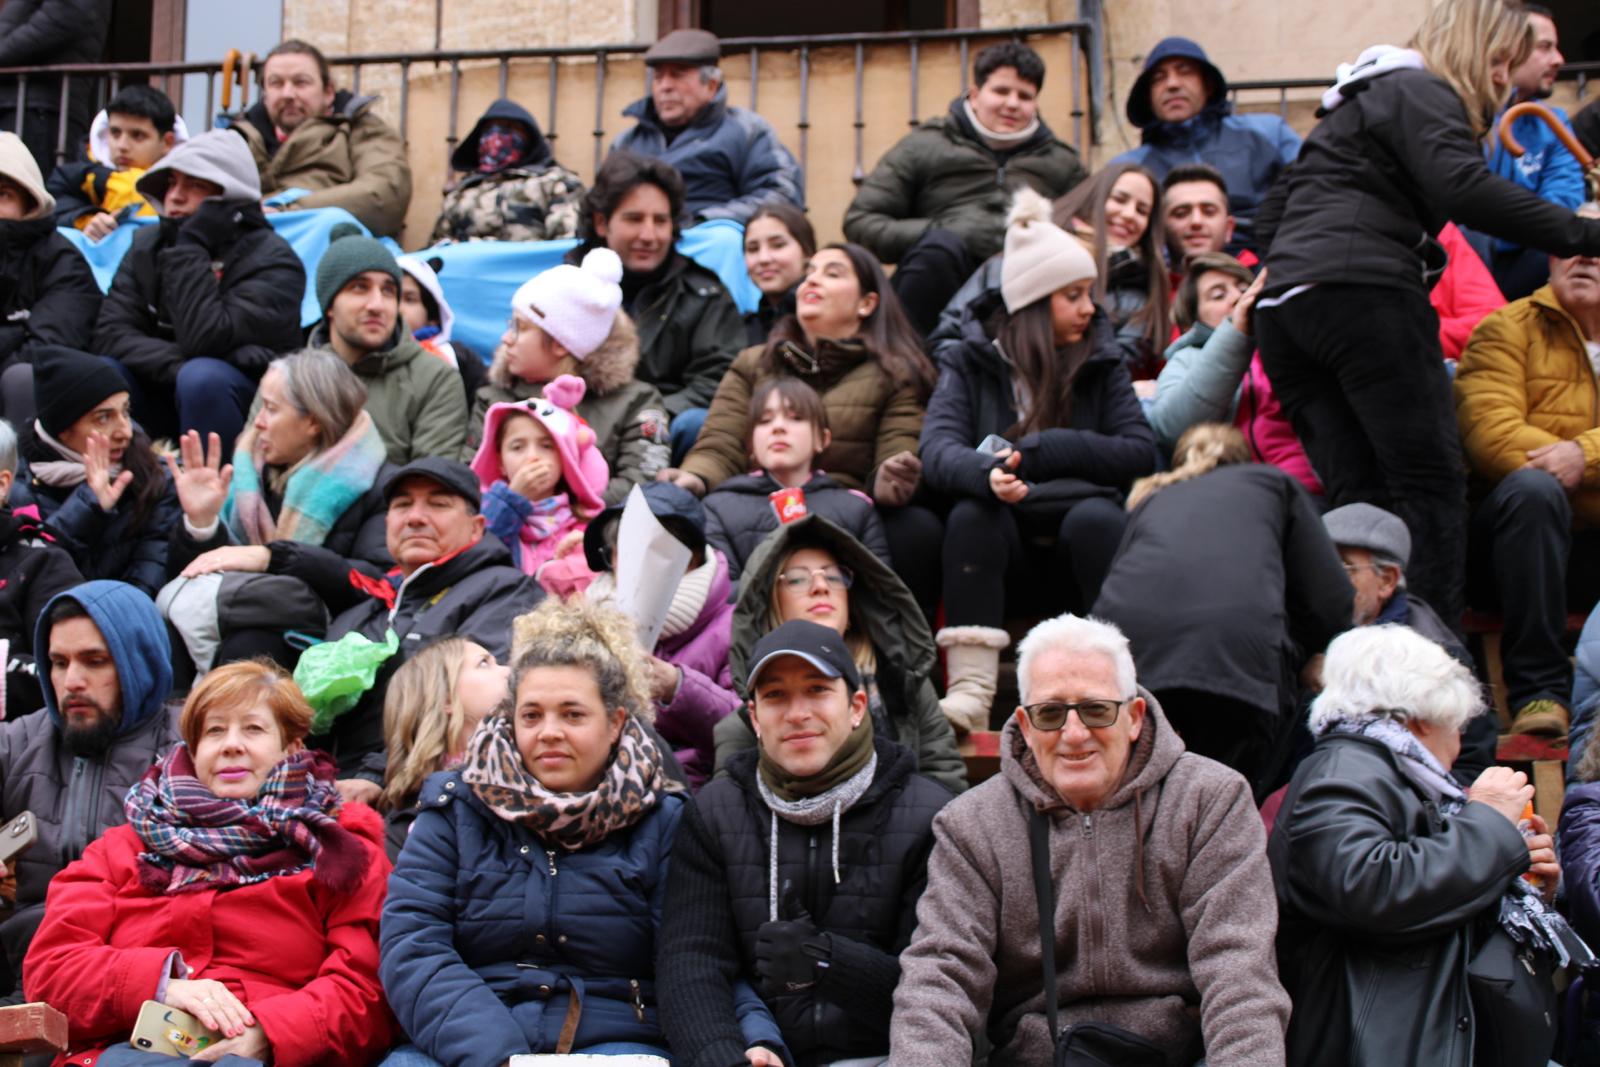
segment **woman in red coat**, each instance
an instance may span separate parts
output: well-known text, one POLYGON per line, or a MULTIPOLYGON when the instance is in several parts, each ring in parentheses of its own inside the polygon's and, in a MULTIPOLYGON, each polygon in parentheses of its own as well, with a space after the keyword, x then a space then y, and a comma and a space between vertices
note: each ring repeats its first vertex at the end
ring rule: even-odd
POLYGON ((129 824, 110 830, 51 883, 44 921, 23 964, 27 999, 47 1002, 67 1015, 71 1052, 57 1063, 143 1063, 172 1065, 173 1059, 134 1050, 127 1041, 143 1001, 156 1000, 189 1013, 224 1037, 195 1055, 198 1063, 230 1055, 282 1066, 367 1063, 391 1045, 396 1028, 378 979, 378 927, 389 870, 380 817, 362 804, 341 805, 331 761, 303 747, 313 713, 289 677, 265 662, 239 662, 211 671, 192 691, 179 719, 182 741, 130 791, 126 803, 129 824))

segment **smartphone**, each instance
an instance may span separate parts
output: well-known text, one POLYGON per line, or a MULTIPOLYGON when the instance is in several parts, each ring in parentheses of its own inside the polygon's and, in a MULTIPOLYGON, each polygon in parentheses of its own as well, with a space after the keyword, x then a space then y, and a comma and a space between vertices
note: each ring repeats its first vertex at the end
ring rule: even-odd
POLYGON ((13 859, 33 845, 38 840, 38 828, 36 819, 30 811, 23 811, 0 830, 0 863, 10 864, 13 859))
POLYGON ((980 457, 988 461, 987 466, 997 466, 1000 462, 1000 454, 1013 450, 1014 446, 1005 438, 997 434, 989 434, 974 448, 980 457))
POLYGON ((142 1051, 170 1056, 187 1058, 221 1039, 222 1034, 209 1029, 188 1013, 153 1000, 146 1000, 142 1005, 130 1039, 132 1046, 142 1051))

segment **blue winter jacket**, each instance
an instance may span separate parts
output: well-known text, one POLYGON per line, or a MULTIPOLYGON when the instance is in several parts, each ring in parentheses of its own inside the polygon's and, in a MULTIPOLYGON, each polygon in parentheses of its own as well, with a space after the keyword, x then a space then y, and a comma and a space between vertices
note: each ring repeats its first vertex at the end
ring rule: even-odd
MULTIPOLYGON (((1535 193, 1545 200, 1576 210, 1586 199, 1583 172, 1577 160, 1560 141, 1556 134, 1543 120, 1531 115, 1523 115, 1512 123, 1512 132, 1517 143, 1526 150, 1523 156, 1515 158, 1495 134, 1488 156, 1489 168, 1493 173, 1535 193)), ((1493 247, 1496 252, 1509 251, 1521 246, 1495 237, 1493 247)), ((1564 109, 1545 104, 1570 129, 1571 124, 1564 109)))
MULTIPOLYGON (((680 794, 668 794, 641 822, 577 853, 549 849, 535 834, 492 813, 455 771, 431 775, 421 790, 418 814, 391 876, 381 926, 381 977, 390 1002, 407 1034, 421 1050, 447 1067, 501 1063, 516 1053, 553 1053, 574 995, 581 1008, 572 1052, 607 1042, 631 1042, 666 1048, 666 1040, 657 1024, 654 956, 670 852, 685 802, 680 794)), ((764 1028, 752 1022, 747 1038, 777 1043, 778 1030, 768 1015, 764 1028)))
POLYGON ((1574 781, 1573 772, 1591 739, 1597 714, 1600 714, 1600 609, 1589 615, 1577 640, 1574 659, 1574 686, 1569 706, 1572 710, 1568 744, 1569 754, 1567 769, 1567 781, 1574 781))
POLYGON ((752 111, 727 105, 727 87, 722 85, 710 103, 669 142, 649 96, 632 103, 622 114, 638 121, 633 128, 617 136, 611 150, 627 150, 672 164, 682 175, 686 191, 686 211, 697 221, 729 219, 742 225, 763 203, 784 202, 804 207, 803 181, 798 163, 766 120, 752 111))

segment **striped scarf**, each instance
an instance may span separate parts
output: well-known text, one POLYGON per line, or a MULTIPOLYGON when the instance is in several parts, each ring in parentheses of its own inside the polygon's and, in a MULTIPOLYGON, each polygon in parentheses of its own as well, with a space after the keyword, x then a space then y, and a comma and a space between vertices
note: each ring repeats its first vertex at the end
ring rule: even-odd
POLYGON ((256 430, 248 426, 238 439, 233 460, 233 481, 221 517, 236 541, 249 545, 265 545, 276 539, 321 546, 335 522, 371 487, 387 456, 385 444, 372 417, 364 409, 342 438, 331 446, 304 458, 286 473, 284 494, 275 520, 262 494, 266 463, 254 453, 256 430))
POLYGON ((335 784, 336 770, 329 757, 319 752, 303 749, 278 762, 254 799, 246 800, 219 798, 198 780, 188 746, 180 742, 130 789, 123 803, 129 824, 149 851, 140 853, 141 880, 151 891, 167 894, 240 886, 315 867, 316 880, 339 892, 355 887, 366 866, 363 846, 335 818, 341 801, 335 784))

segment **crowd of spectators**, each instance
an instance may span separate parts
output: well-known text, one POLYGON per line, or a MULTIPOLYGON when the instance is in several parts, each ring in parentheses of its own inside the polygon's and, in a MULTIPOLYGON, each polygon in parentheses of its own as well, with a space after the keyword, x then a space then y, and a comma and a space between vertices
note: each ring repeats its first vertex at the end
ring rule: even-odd
MULTIPOLYGON (((1537 118, 1518 119, 1519 157, 1494 132, 1506 105, 1548 97, 1563 61, 1550 12, 1513 0, 1440 0, 1404 47, 1379 44, 1341 70, 1304 139, 1278 117, 1233 112, 1226 77, 1194 40, 1155 43, 1124 104, 1141 144, 1094 172, 1038 116, 1045 63, 1015 40, 977 53, 969 89, 883 154, 842 220, 846 241, 818 244, 797 162, 764 117, 729 104, 715 35, 680 29, 646 51, 650 87, 587 189, 517 100, 495 100, 458 144, 428 251, 395 254, 412 182, 403 142, 369 98, 338 87, 315 46, 287 39, 265 57, 258 103, 193 136, 158 90, 130 84, 93 117, 29 104, 21 135, 0 132, 0 817, 31 813, 38 840, 0 865, 0 997, 47 1002, 67 1015, 69 1064, 157 1064, 157 1037, 191 1063, 498 1065, 532 1052, 689 1067, 1031 1064, 1571 1066, 1600 1058, 1600 825, 1600 383, 1600 183, 1537 118), (472 284, 446 246, 567 241, 512 291, 492 353, 464 344, 442 278, 472 284), (1570 791, 1554 828, 1524 773, 1499 765, 1488 670, 1464 639, 1469 607, 1499 637, 1508 730, 1570 752, 1570 791), (679 243, 700 225, 740 235, 753 303, 679 243), (40 166, 45 118, 87 141, 88 158, 40 166), (129 241, 105 293, 80 248, 129 241), (278 232, 289 214, 327 222, 314 253, 278 232), (980 746, 998 746, 993 777, 968 779, 980 746)), ((0 10, 0 66, 30 39, 46 50, 62 11, 15 0, 0 10)), ((1595 104, 1571 123, 1597 149, 1595 104)))

